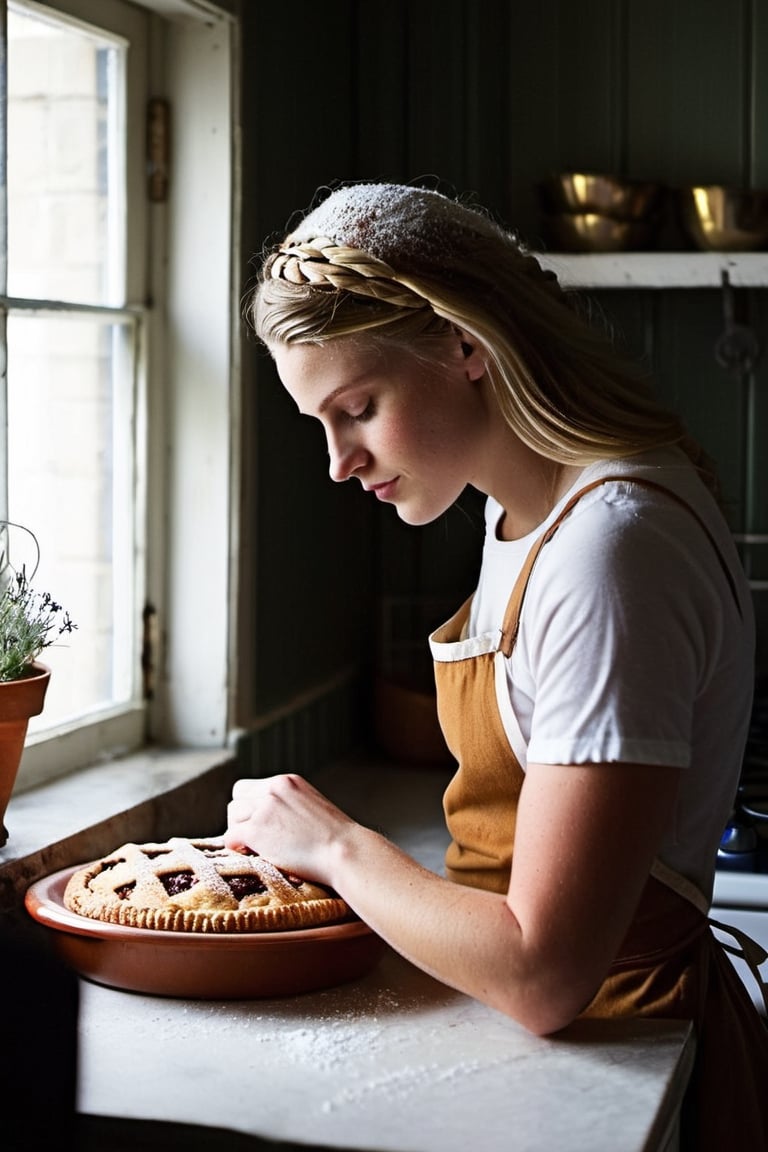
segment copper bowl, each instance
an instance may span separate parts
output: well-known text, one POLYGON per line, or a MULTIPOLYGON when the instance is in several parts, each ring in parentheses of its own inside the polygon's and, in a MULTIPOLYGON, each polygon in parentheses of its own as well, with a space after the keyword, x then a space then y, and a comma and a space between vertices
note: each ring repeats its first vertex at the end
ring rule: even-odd
POLYGON ((32 917, 50 931, 53 948, 64 962, 86 979, 115 988, 158 996, 191 999, 251 999, 292 995, 339 985, 359 978, 374 968, 385 952, 386 943, 359 919, 307 929, 280 932, 217 934, 146 930, 92 920, 68 910, 62 900, 67 881, 77 868, 67 868, 35 882, 27 891, 24 904, 32 917))
POLYGON ((682 226, 691 240, 699 249, 721 251, 751 251, 764 249, 768 244, 768 190, 739 189, 718 185, 702 185, 682 188, 677 192, 682 226))
POLYGON ((655 212, 659 206, 664 190, 662 184, 625 179, 614 175, 568 172, 550 176, 539 184, 538 188, 541 204, 545 211, 557 214, 563 213, 598 214, 621 220, 640 220, 655 212))
POLYGON ((548 242, 560 251, 573 252, 616 252, 647 249, 651 244, 655 229, 655 222, 650 220, 617 220, 602 213, 561 213, 548 216, 544 222, 548 242))

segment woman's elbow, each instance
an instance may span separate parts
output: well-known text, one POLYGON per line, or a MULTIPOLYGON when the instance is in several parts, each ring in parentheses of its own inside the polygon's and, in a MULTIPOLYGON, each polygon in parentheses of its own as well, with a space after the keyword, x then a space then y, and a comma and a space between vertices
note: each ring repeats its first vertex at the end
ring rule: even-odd
POLYGON ((597 989, 584 990, 576 988, 565 978, 556 988, 549 982, 534 981, 525 988, 508 988, 500 997, 495 1005, 500 1011, 516 1020, 525 1030, 536 1036, 543 1037, 557 1033, 575 1021, 591 1002, 597 989))

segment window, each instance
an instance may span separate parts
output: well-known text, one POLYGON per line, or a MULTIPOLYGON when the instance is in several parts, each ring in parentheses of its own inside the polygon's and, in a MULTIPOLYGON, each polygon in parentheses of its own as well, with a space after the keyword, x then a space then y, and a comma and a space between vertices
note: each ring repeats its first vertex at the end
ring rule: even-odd
POLYGON ((7 168, 7 200, 0 204, 0 234, 8 234, 0 285, 0 336, 7 359, 7 433, 0 441, 0 514, 34 529, 43 556, 34 584, 66 606, 78 629, 43 656, 53 672, 43 715, 32 721, 22 769, 27 783, 142 744, 148 728, 162 742, 207 745, 225 743, 228 727, 228 644, 231 594, 228 559, 232 429, 229 388, 234 299, 230 268, 233 239, 231 65, 232 19, 201 0, 146 0, 139 5, 116 0, 0 0, 7 28, 7 120, 1 127, 7 168), (150 96, 162 95, 183 111, 173 130, 178 178, 168 204, 151 204, 147 198, 146 113, 150 96), (157 618, 166 652, 155 651, 156 682, 153 701, 145 702, 142 678, 142 621, 157 618), (192 638, 184 630, 201 595, 218 605, 192 638), (203 538, 224 558, 191 569, 187 560, 203 538), (190 506, 185 486, 191 477, 205 492, 190 506), (198 438, 202 435, 210 462, 201 468, 198 438), (195 671, 174 671, 190 658, 195 671))
POLYGON ((99 25, 83 19, 77 3, 54 7, 12 0, 7 9, 7 257, 3 290, 3 322, 7 367, 6 400, 7 409, 5 517, 30 528, 38 539, 42 557, 33 584, 65 605, 77 625, 77 633, 44 653, 53 673, 44 713, 30 722, 30 736, 99 723, 105 745, 118 717, 119 743, 139 743, 142 723, 137 624, 143 588, 142 545, 134 493, 140 488, 143 458, 136 428, 142 382, 142 312, 129 287, 143 280, 143 267, 129 268, 128 255, 143 252, 141 202, 127 210, 127 173, 130 162, 129 118, 144 109, 143 59, 146 55, 146 17, 137 10, 110 1, 99 6, 99 25))

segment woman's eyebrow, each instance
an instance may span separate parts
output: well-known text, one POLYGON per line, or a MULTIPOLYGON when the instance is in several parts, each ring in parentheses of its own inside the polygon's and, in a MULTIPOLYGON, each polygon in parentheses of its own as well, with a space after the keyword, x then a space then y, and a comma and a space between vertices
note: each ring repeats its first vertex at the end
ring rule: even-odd
POLYGON ((318 407, 318 415, 322 414, 340 395, 361 385, 364 381, 366 374, 362 372, 358 377, 341 385, 330 392, 321 402, 318 407))

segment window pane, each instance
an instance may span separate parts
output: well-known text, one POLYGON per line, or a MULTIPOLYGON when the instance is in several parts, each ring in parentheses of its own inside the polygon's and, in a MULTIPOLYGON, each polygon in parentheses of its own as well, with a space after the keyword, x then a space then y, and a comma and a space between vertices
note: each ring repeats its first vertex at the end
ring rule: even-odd
POLYGON ((16 297, 115 305, 123 303, 124 261, 123 148, 119 146, 125 48, 120 42, 65 20, 13 5, 8 15, 8 294, 16 297))
POLYGON ((91 316, 10 313, 8 321, 9 518, 34 530, 43 556, 34 583, 38 591, 48 592, 68 610, 79 628, 61 644, 47 649, 42 659, 54 669, 43 715, 30 723, 30 732, 41 731, 74 716, 132 700, 137 662, 134 624, 133 441, 133 395, 134 325, 91 316))

